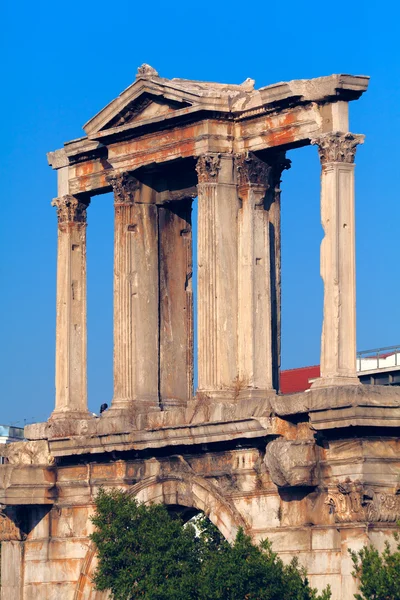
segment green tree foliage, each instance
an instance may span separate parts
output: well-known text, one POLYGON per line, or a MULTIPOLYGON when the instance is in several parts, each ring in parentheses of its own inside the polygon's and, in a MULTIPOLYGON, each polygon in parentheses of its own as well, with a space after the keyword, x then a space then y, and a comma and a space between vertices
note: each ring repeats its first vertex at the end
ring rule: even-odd
POLYGON ((295 560, 289 565, 284 565, 267 540, 257 547, 240 529, 233 544, 229 544, 215 527, 204 517, 197 519, 195 526, 188 524, 184 526, 180 520, 172 518, 163 505, 144 506, 117 489, 109 492, 100 491, 96 500, 96 510, 93 519, 95 530, 91 537, 98 550, 98 566, 94 579, 97 590, 110 590, 113 600, 283 600, 329 600, 331 593, 327 590, 320 595, 310 587, 304 572, 295 560))
POLYGON ((350 551, 354 567, 353 575, 360 580, 360 593, 355 595, 356 600, 400 600, 400 539, 398 533, 394 533, 397 544, 397 548, 392 552, 390 548, 390 544, 386 542, 384 551, 380 554, 374 546, 365 546, 358 552, 350 551))

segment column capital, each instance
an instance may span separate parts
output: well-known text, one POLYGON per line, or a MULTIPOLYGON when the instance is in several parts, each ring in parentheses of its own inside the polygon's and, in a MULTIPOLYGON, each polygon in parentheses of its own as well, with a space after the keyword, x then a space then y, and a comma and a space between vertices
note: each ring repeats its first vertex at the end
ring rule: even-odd
POLYGON ((320 159, 322 165, 333 162, 337 162, 350 164, 354 163, 357 145, 362 144, 364 141, 365 136, 358 134, 335 132, 327 133, 311 140, 311 145, 317 145, 320 159))
POLYGON ((261 186, 266 190, 270 188, 269 181, 272 166, 258 158, 255 154, 250 152, 246 154, 240 154, 235 157, 236 166, 238 177, 239 188, 253 186, 261 186))
POLYGON ((90 201, 83 202, 74 196, 70 195, 66 195, 53 199, 51 205, 56 207, 57 211, 58 224, 79 223, 86 223, 86 218, 87 216, 86 211, 90 201))
POLYGON ((270 180, 271 182, 271 187, 273 187, 274 191, 278 193, 282 190, 280 190, 281 177, 284 170, 290 170, 292 161, 286 157, 286 151, 281 151, 274 154, 268 162, 272 167, 270 180))
POLYGON ((198 176, 198 183, 216 183, 218 176, 219 171, 221 167, 221 153, 206 153, 208 154, 203 154, 198 157, 196 165, 196 169, 198 176))
POLYGON ((135 193, 140 187, 140 183, 136 177, 131 173, 127 172, 115 173, 111 174, 106 177, 107 182, 112 186, 114 194, 114 201, 115 205, 129 205, 134 203, 135 193))

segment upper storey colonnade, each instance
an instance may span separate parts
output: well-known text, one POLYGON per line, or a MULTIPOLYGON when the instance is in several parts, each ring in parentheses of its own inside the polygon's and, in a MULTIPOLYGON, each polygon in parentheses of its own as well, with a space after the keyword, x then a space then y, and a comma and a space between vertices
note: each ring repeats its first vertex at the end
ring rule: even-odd
POLYGON ((85 125, 86 136, 48 154, 49 162, 58 174, 58 196, 53 202, 57 209, 58 222, 56 404, 51 418, 85 418, 87 411, 86 352, 86 219, 92 197, 113 190, 115 202, 114 273, 114 395, 109 416, 135 409, 144 411, 185 405, 193 393, 193 328, 191 226, 191 201, 198 196, 198 389, 213 401, 261 399, 278 391, 280 356, 280 210, 282 173, 291 166, 284 153, 289 149, 315 143, 321 160, 321 217, 324 233, 321 249, 321 274, 324 284, 324 313, 321 349, 321 377, 314 386, 357 385, 356 369, 354 217, 354 162, 357 145, 363 142, 363 136, 348 133, 348 103, 366 91, 369 78, 341 75, 278 84, 255 90, 253 80, 246 80, 241 86, 162 78, 147 64, 140 68, 135 82, 85 125))

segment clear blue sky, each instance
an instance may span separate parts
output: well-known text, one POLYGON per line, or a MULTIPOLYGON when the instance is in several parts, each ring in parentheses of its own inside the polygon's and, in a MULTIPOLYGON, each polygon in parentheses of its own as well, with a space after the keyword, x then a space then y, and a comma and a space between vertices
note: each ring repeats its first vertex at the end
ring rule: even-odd
MULTIPOLYGON (((64 142, 83 135, 81 126, 134 80, 138 65, 148 62, 163 76, 238 83, 251 76, 258 87, 284 80, 315 77, 335 73, 370 74, 370 90, 351 106, 351 131, 367 135, 356 156, 357 274, 358 349, 400 343, 399 300, 400 294, 399 261, 400 174, 398 145, 400 141, 399 10, 398 2, 264 2, 176 2, 79 1, 62 2, 5 0, 2 7, 1 56, 1 178, 0 261, 1 275, 0 316, 1 347, 0 364, 1 406, 0 423, 11 423, 47 419, 54 405, 55 285, 56 264, 56 214, 49 204, 56 193, 56 175, 47 165, 45 152, 61 147, 64 142)), ((319 214, 319 166, 315 147, 289 153, 294 165, 283 181, 283 368, 318 363, 322 308, 322 287, 319 275, 319 246, 322 233, 319 214)), ((88 250, 89 397, 92 410, 112 398, 112 250, 113 212, 110 195, 95 198, 89 211, 88 250)))

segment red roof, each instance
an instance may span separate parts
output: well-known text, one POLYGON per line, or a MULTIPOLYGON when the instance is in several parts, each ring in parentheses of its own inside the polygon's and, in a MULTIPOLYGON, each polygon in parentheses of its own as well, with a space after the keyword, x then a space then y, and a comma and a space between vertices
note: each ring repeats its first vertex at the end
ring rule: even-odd
POLYGON ((281 371, 280 378, 280 390, 282 394, 287 394, 305 391, 311 387, 310 379, 317 379, 320 375, 320 368, 319 364, 314 366, 310 366, 299 368, 281 371))

